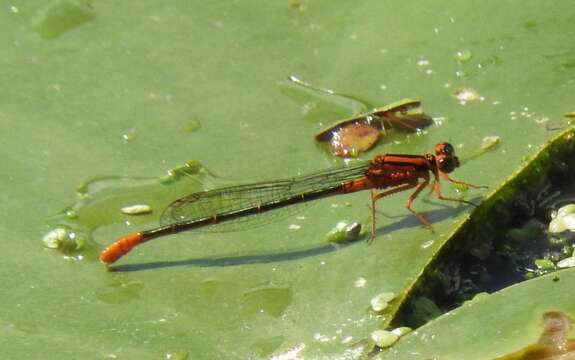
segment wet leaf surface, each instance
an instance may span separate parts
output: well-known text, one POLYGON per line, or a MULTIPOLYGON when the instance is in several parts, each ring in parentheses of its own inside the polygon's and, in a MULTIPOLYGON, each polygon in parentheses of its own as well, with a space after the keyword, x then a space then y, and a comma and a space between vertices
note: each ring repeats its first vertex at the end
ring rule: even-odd
MULTIPOLYGON (((450 120, 425 132, 395 134, 358 157, 366 161, 379 153, 422 154, 432 152, 436 143, 450 141, 462 159, 475 151, 484 137, 496 134, 503 140, 496 148, 463 163, 453 176, 495 189, 556 132, 546 129, 541 118, 559 119, 572 105, 571 50, 574 31, 570 1, 557 1, 552 8, 535 1, 452 3, 431 0, 425 7, 404 1, 330 2, 227 2, 175 1, 168 5, 155 1, 4 1, 0 15, 1 64, 0 117, 2 140, 0 250, 3 291, 0 324, 4 358, 100 359, 105 358, 149 359, 168 358, 233 359, 285 357, 322 358, 358 358, 358 348, 389 320, 387 315, 370 311, 370 300, 382 292, 398 294, 388 307, 393 307, 472 209, 421 195, 413 205, 434 225, 435 233, 426 230, 404 207, 408 194, 400 193, 378 204, 376 241, 330 245, 324 235, 340 221, 369 221, 369 194, 361 193, 328 199, 265 227, 230 233, 187 233, 148 243, 121 263, 125 271, 108 272, 97 260, 99 251, 121 235, 156 226, 164 205, 188 192, 233 184, 297 176, 345 162, 319 150, 313 137, 330 123, 372 110, 360 101, 296 91, 278 84, 291 74, 377 105, 408 97, 423 100, 427 113, 450 120), (69 231, 85 235, 82 249, 72 240, 72 254, 45 247, 41 239, 55 227, 54 217, 69 231), (485 100, 460 104, 452 95, 455 89, 474 88, 485 100), (122 214, 119 209, 130 204, 149 204, 154 211, 137 216, 122 214), (196 158, 210 173, 196 173, 185 162, 196 158), (82 200, 74 189, 85 182, 79 193, 95 196, 82 200)), ((533 316, 534 330, 545 311, 573 312, 561 307, 561 297, 540 285, 536 287, 554 302, 533 316)), ((509 354, 537 341, 539 331, 528 340, 516 336, 490 358, 509 354)), ((496 318, 514 319, 515 312, 530 313, 514 297, 496 318)), ((464 198, 480 202, 483 191, 469 189, 464 198)), ((434 314, 434 307, 422 300, 422 314, 434 314)), ((476 319, 460 331, 482 329, 476 319)), ((407 334, 390 349, 401 349, 409 338, 407 334)), ((443 185, 445 195, 459 196, 454 188, 443 185)), ((487 341, 473 347, 489 349, 487 341)), ((574 288, 568 281, 562 289, 574 288)))

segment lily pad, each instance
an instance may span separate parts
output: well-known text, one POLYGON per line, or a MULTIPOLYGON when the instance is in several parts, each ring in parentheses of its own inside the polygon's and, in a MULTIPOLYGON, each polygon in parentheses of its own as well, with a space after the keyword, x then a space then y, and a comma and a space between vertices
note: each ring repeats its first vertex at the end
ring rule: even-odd
MULTIPOLYGON (((264 227, 224 233, 185 233, 148 242, 120 263, 122 271, 110 272, 98 260, 98 253, 118 237, 154 227, 165 205, 186 193, 234 184, 297 176, 344 163, 318 150, 313 136, 331 121, 370 111, 361 104, 323 99, 302 93, 296 102, 277 84, 291 74, 382 105, 405 97, 421 99, 430 113, 450 117, 450 121, 428 133, 403 134, 360 155, 363 162, 381 153, 422 154, 432 152, 436 143, 451 142, 462 160, 487 136, 498 135, 504 140, 493 150, 462 163, 453 176, 494 189, 555 133, 535 121, 540 117, 555 118, 572 107, 571 76, 559 58, 543 57, 540 53, 571 51, 572 3, 559 1, 552 7, 517 0, 474 4, 472 13, 467 2, 428 2, 424 7, 403 1, 283 1, 217 2, 175 0, 168 5, 157 1, 15 1, 3 2, 0 13, 1 66, 0 113, 2 140, 0 247, 2 283, 0 322, 3 358, 101 359, 106 358, 147 359, 174 358, 212 359, 319 358, 358 358, 357 344, 382 327, 388 316, 370 311, 370 300, 379 293, 394 292, 400 299, 454 229, 467 217, 472 207, 441 202, 423 192, 413 204, 433 225, 434 232, 424 229, 405 207, 408 193, 400 193, 378 204, 376 238, 372 243, 326 244, 325 234, 341 219, 369 220, 369 194, 363 192, 330 198, 264 227), (57 224, 86 237, 83 247, 68 253, 45 247, 42 238, 57 224), (486 100, 461 106, 451 95, 458 88, 475 88, 486 100), (118 210, 129 204, 149 204, 154 212, 137 216, 123 214, 118 210), (194 158, 213 172, 198 172, 193 164, 163 175, 194 158), (474 55, 466 62, 455 60, 453 54, 463 48, 474 55), (546 16, 534 30, 526 30, 521 23, 546 16), (186 118, 202 122, 188 132, 186 118)), ((485 192, 471 189, 463 195, 478 203, 485 192)), ((445 196, 459 196, 454 188, 442 183, 445 196)))
POLYGON ((570 330, 575 313, 575 304, 572 300, 571 292, 565 289, 572 289, 575 285, 575 270, 569 270, 556 274, 552 274, 518 284, 495 293, 467 303, 401 338, 395 346, 379 355, 377 359, 428 359, 432 358, 461 359, 496 359, 500 360, 525 359, 547 359, 562 355, 569 359, 575 347, 575 340, 570 330))

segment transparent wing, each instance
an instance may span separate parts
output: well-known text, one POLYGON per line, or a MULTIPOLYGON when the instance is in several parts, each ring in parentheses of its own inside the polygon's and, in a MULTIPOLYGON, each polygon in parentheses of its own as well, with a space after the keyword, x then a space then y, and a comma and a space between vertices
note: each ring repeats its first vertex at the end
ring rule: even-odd
MULTIPOLYGON (((272 203, 277 203, 304 194, 329 189, 340 185, 345 182, 363 177, 370 163, 366 161, 349 166, 328 169, 307 175, 287 179, 233 186, 195 193, 179 199, 170 204, 163 213, 160 220, 163 225, 186 222, 211 217, 220 216, 272 203)), ((211 225, 201 229, 202 231, 219 232, 232 231, 248 227, 253 227, 263 225, 273 221, 279 217, 285 217, 300 211, 304 204, 300 204, 262 213, 246 216, 229 221, 211 225)))

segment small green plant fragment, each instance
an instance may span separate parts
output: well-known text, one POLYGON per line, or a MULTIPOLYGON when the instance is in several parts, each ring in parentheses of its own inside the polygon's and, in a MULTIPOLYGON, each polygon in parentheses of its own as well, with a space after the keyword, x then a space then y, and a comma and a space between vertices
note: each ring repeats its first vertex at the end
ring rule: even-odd
POLYGON ((460 50, 456 52, 456 59, 460 62, 468 62, 470 59, 471 61, 472 56, 471 52, 468 50, 460 50))
POLYGON ((85 1, 59 0, 61 1, 52 2, 50 6, 41 13, 33 24, 33 28, 45 39, 54 39, 69 31, 81 26, 94 18, 95 14, 89 2, 85 1))
POLYGON ((152 207, 146 204, 135 204, 133 205, 125 206, 120 209, 120 211, 124 214, 131 215, 135 215, 148 214, 152 212, 152 207))
POLYGON ((160 177, 160 181, 167 184, 178 180, 183 177, 189 176, 196 175, 203 169, 201 165, 198 161, 192 160, 181 165, 169 170, 166 175, 160 177))
POLYGON ((184 122, 183 126, 183 130, 188 133, 191 133, 197 131, 201 128, 201 124, 199 120, 198 121, 196 117, 192 117, 190 118, 184 122))
POLYGON ((394 293, 390 292, 386 292, 377 295, 370 300, 371 308, 372 310, 376 312, 380 312, 387 308, 390 302, 394 299, 396 295, 394 293))
POLYGON ((57 228, 52 230, 45 234, 42 240, 44 244, 46 247, 55 249, 59 247, 61 243, 63 243, 68 235, 66 229, 62 228, 57 228))
POLYGON ((392 346, 398 340, 400 336, 393 332, 385 330, 376 330, 371 333, 371 338, 379 348, 386 348, 392 346))
POLYGON ((361 231, 362 227, 360 223, 356 222, 349 223, 345 221, 339 221, 333 229, 328 232, 326 236, 327 241, 331 243, 345 243, 354 241, 358 239, 361 235, 361 231))
POLYGON ((564 117, 571 118, 575 118, 575 111, 571 112, 570 112, 563 115, 564 117))
POLYGON ((303 12, 305 9, 305 5, 303 4, 299 1, 292 1, 294 2, 290 2, 289 7, 291 9, 297 11, 303 12))
POLYGON ((516 352, 499 357, 493 360, 544 360, 559 359, 566 360, 573 359, 575 355, 575 340, 566 338, 571 328, 572 321, 568 316, 561 312, 555 311, 550 311, 543 314, 543 331, 537 343, 528 346, 516 352))
POLYGON ((500 142, 501 140, 499 136, 487 136, 482 139, 480 146, 481 150, 482 150, 486 151, 495 149, 500 142))
POLYGON ((54 249, 58 249, 62 252, 66 254, 70 254, 83 248, 85 244, 85 239, 82 235, 63 227, 58 227, 47 232, 42 239, 43 242, 46 247, 54 249))
POLYGON ((469 154, 461 159, 467 161, 483 155, 488 152, 497 149, 497 148, 501 142, 501 138, 497 135, 488 136, 483 138, 479 146, 469 154))

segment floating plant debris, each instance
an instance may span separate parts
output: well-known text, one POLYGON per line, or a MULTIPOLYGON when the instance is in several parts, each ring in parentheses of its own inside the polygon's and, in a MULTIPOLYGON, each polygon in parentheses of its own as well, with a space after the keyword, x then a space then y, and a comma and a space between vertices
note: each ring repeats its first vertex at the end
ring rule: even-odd
POLYGON ((464 89, 460 89, 454 92, 454 94, 453 94, 457 100, 459 100, 461 104, 466 104, 467 102, 476 101, 482 101, 485 99, 475 90, 470 88, 466 88, 464 89))
POLYGON ((125 206, 120 209, 121 212, 128 215, 133 215, 148 214, 152 212, 152 210, 151 206, 144 204, 135 204, 133 205, 125 206))
POLYGON ((500 140, 501 140, 499 136, 488 136, 483 138, 480 146, 481 150, 490 150, 495 149, 500 142, 500 140))
POLYGON ((559 234, 563 232, 568 230, 575 233, 575 204, 569 204, 562 207, 558 210, 551 213, 551 220, 548 227, 548 232, 552 234, 559 234))
POLYGON ((370 112, 351 117, 343 120, 327 128, 316 134, 315 139, 319 142, 329 142, 333 154, 339 156, 345 156, 356 155, 360 152, 366 151, 375 145, 380 138, 380 134, 392 130, 415 133, 432 124, 433 122, 432 118, 424 113, 422 109, 421 102, 407 99, 379 108, 375 109, 370 112))
POLYGON ((85 237, 81 234, 64 227, 57 227, 47 232, 43 237, 42 241, 47 248, 55 249, 59 249, 62 253, 67 254, 71 254, 83 249, 86 241, 85 237))
POLYGON ((153 222, 152 216, 136 216, 127 223, 125 215, 137 215, 150 213, 153 208, 164 208, 170 202, 173 197, 182 196, 192 189, 202 190, 204 181, 213 181, 214 177, 210 172, 195 161, 190 161, 184 165, 179 166, 169 171, 168 175, 160 177, 124 177, 120 176, 102 177, 96 177, 86 181, 77 187, 76 201, 47 219, 49 229, 41 239, 45 247, 57 250, 68 258, 72 255, 78 260, 83 259, 95 259, 100 249, 99 243, 100 239, 94 238, 95 231, 108 225, 124 223, 127 227, 134 225, 144 226, 153 222))
POLYGON ((59 228, 54 229, 45 234, 42 240, 45 246, 49 248, 56 249, 60 246, 60 244, 64 242, 68 236, 67 230, 63 228, 59 227, 59 228))
POLYGON ((567 336, 571 328, 572 320, 565 314, 558 311, 550 311, 543 314, 543 330, 537 343, 528 346, 516 352, 500 357, 494 360, 570 360, 575 359, 575 340, 568 339, 567 336))
POLYGON ((361 231, 362 227, 360 223, 356 222, 350 223, 343 221, 337 223, 335 227, 327 234, 327 238, 328 242, 337 243, 342 243, 351 242, 357 240, 361 235, 361 231))
POLYGON ((182 127, 185 132, 190 133, 194 132, 200 129, 201 128, 201 124, 199 120, 195 116, 188 119, 184 122, 182 127))
POLYGON ((380 137, 380 131, 376 128, 370 125, 361 123, 355 123, 342 128, 333 133, 333 136, 330 143, 331 152, 335 155, 343 157, 356 157, 361 152, 365 152, 374 146, 378 141, 380 137))
POLYGON ((497 149, 501 142, 501 138, 496 135, 488 136, 483 138, 479 146, 471 153, 461 158, 466 161, 481 156, 490 151, 497 149))

